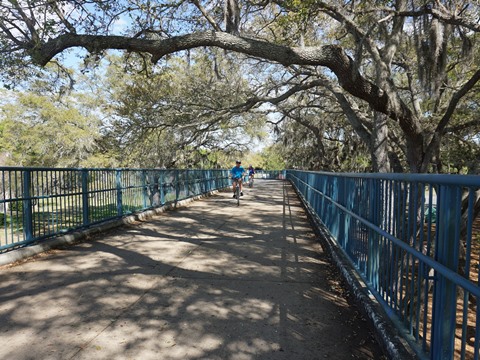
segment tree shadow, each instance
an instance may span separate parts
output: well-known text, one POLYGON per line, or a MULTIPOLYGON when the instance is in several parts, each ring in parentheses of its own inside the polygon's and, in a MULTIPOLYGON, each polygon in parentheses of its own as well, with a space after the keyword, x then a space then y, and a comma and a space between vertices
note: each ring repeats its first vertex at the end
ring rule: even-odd
POLYGON ((327 257, 316 242, 297 197, 290 187, 281 182, 258 182, 250 195, 251 201, 242 201, 241 212, 233 205, 228 192, 164 214, 140 225, 122 227, 78 245, 51 252, 16 266, 2 269, 0 275, 0 330, 5 346, 0 348, 0 358, 103 359, 313 359, 334 357, 338 359, 379 359, 382 355, 370 332, 354 307, 346 299, 327 257), (266 191, 272 194, 273 201, 267 201, 266 191))

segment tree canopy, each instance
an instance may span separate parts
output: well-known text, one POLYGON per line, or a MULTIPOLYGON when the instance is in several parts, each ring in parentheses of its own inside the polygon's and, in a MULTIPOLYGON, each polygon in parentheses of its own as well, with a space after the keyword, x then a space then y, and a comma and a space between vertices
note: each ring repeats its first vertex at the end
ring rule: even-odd
POLYGON ((336 140, 344 141, 347 136, 362 144, 371 157, 373 168, 379 171, 402 171, 421 172, 441 170, 444 153, 441 149, 447 138, 455 135, 464 148, 478 147, 479 122, 478 111, 478 82, 480 78, 478 36, 480 29, 478 22, 479 3, 465 1, 352 1, 284 0, 168 0, 148 1, 124 0, 58 1, 8 0, 0 3, 0 45, 4 82, 8 84, 34 70, 31 65, 61 64, 62 58, 71 48, 85 48, 92 58, 103 57, 105 51, 112 49, 139 54, 139 60, 161 65, 174 53, 206 52, 213 48, 223 49, 225 55, 235 53, 239 64, 251 64, 249 78, 255 91, 246 99, 239 99, 236 111, 262 111, 267 106, 282 114, 282 121, 275 125, 280 130, 291 121, 310 129, 310 135, 317 133, 315 146, 325 146, 327 122, 333 119, 322 107, 326 98, 331 102, 328 111, 340 112, 348 127, 343 126, 336 140), (311 119, 321 114, 326 120, 306 121, 306 112, 311 119))
POLYGON ((135 68, 135 61, 111 57, 105 80, 105 89, 104 100, 112 115, 107 136, 117 139, 117 146, 130 166, 135 163, 135 159, 142 159, 141 166, 157 167, 198 166, 199 164, 217 166, 215 161, 207 161, 206 154, 220 150, 226 153, 242 152, 248 149, 251 139, 263 137, 263 114, 236 112, 236 105, 248 98, 250 89, 237 65, 220 59, 214 54, 206 55, 200 54, 192 57, 187 61, 179 58, 172 58, 168 63, 149 70, 148 76, 138 69, 131 69, 126 73, 124 68, 125 60, 135 68))
POLYGON ((8 154, 8 158, 1 161, 8 165, 24 166, 65 167, 85 167, 113 165, 102 159, 102 153, 98 147, 98 142, 101 137, 100 128, 100 120, 96 115, 94 109, 90 109, 86 106, 77 107, 75 102, 70 98, 64 103, 54 99, 44 94, 31 92, 17 94, 16 98, 2 106, 0 122, 0 153, 8 154))

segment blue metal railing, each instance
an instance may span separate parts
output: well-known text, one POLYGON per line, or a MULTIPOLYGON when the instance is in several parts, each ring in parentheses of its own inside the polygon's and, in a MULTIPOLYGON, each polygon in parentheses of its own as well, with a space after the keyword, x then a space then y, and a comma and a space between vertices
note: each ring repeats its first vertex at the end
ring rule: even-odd
POLYGON ((255 178, 258 179, 276 179, 276 180, 280 179, 285 179, 285 170, 257 170, 255 174, 255 178))
POLYGON ((307 206, 322 222, 353 264, 368 286, 371 292, 383 306, 421 357, 433 359, 479 359, 480 331, 480 293, 479 270, 480 242, 480 221, 478 205, 480 194, 480 176, 401 174, 337 174, 288 170, 287 175, 307 206))
POLYGON ((55 235, 151 208, 157 207, 203 194, 229 186, 228 170, 167 170, 145 169, 80 169, 34 168, 0 167, 0 251, 5 251, 30 244, 55 235))

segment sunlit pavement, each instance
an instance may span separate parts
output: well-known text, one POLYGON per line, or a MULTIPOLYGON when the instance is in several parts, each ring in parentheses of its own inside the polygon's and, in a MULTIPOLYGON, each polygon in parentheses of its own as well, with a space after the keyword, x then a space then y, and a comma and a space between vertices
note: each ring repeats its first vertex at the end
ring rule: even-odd
POLYGON ((0 359, 303 359, 380 359, 382 355, 366 322, 361 317, 357 308, 346 300, 339 278, 311 228, 296 194, 287 182, 257 179, 253 189, 246 187, 238 207, 230 189, 154 217, 150 220, 116 229, 74 246, 52 251, 16 265, 0 267, 0 359))

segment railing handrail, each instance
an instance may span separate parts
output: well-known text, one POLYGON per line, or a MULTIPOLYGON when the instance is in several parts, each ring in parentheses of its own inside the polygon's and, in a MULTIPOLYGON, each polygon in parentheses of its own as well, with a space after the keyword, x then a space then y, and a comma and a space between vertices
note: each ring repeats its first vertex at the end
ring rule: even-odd
POLYGON ((164 205, 200 195, 229 186, 228 169, 189 169, 107 168, 59 168, 37 167, 0 167, 0 251, 10 250, 17 247, 27 245, 69 231, 89 226, 93 224, 121 217, 127 214, 164 205))
POLYGON ((399 173, 337 173, 318 171, 288 169, 287 171, 300 171, 304 173, 308 173, 320 175, 350 178, 375 179, 388 180, 423 183, 427 183, 439 185, 458 185, 470 187, 480 186, 480 175, 441 174, 399 173))
POLYGON ((426 174, 383 174, 335 173, 293 170, 287 170, 287 179, 291 181, 310 212, 322 223, 350 261, 371 292, 400 328, 400 332, 421 358, 440 359, 480 359, 480 348, 480 269, 474 261, 472 248, 479 240, 472 231, 477 211, 480 176, 472 175, 426 174), (468 328, 472 322, 477 326, 473 335, 468 328), (471 298, 476 298, 476 305, 472 306, 471 298), (461 247, 466 254, 461 255, 461 247))

